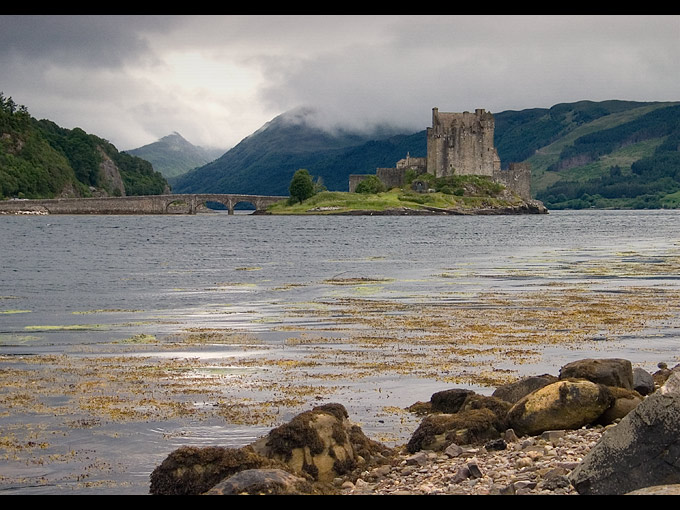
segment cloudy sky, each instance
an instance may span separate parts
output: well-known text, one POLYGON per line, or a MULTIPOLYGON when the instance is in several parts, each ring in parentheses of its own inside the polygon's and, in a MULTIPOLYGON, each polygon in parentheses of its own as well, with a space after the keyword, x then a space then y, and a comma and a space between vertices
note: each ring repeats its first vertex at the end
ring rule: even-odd
POLYGON ((276 116, 299 106, 323 107, 316 121, 360 127, 386 121, 414 131, 429 126, 433 106, 443 111, 463 111, 484 108, 493 112, 550 106, 566 101, 619 99, 646 101, 680 101, 680 16, 532 16, 438 16, 306 15, 116 16, 0 15, 0 91, 27 107, 33 117, 49 119, 66 128, 78 127, 111 141, 120 150, 136 148, 176 131, 196 145, 229 148, 276 116))

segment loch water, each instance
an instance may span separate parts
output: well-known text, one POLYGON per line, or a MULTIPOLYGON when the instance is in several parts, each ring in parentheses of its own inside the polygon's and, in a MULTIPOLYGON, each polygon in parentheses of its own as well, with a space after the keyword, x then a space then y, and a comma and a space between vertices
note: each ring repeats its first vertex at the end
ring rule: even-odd
MULTIPOLYGON (((138 335, 159 337, 193 329, 222 329, 260 336, 263 345, 280 345, 295 327, 332 330, 332 319, 303 313, 287 314, 281 311, 351 295, 357 288, 328 285, 329 280, 354 279, 387 283, 373 287, 364 297, 395 302, 437 302, 447 298, 456 285, 464 286, 466 293, 520 290, 580 280, 589 286, 680 289, 680 274, 674 274, 680 260, 680 210, 628 211, 554 211, 546 215, 490 216, 279 216, 216 213, 191 216, 0 216, 0 372, 21 357, 97 352, 98 347, 138 335), (625 274, 579 271, 592 264, 613 265, 630 262, 642 270, 625 274)), ((113 484, 86 484, 71 475, 69 462, 29 462, 5 448, 19 425, 39 429, 51 426, 49 405, 60 405, 54 397, 41 412, 17 416, 4 388, 0 388, 0 494, 147 493, 149 471, 179 444, 242 446, 267 430, 259 427, 221 427, 219 423, 140 424, 112 423, 51 436, 50 445, 65 450, 86 449, 101 463, 109 463, 113 484)), ((678 312, 638 338, 629 336, 598 347, 598 356, 627 358, 652 372, 660 360, 672 365, 679 362, 680 307, 678 312)), ((392 397, 389 404, 404 407, 417 400, 426 400, 438 386, 432 381, 394 377, 382 381, 380 398, 392 397)), ((394 424, 383 418, 374 424, 370 417, 376 396, 358 383, 352 387, 351 418, 361 422, 368 436, 394 424)), ((565 362, 594 354, 590 352, 554 349, 547 352, 538 364, 521 367, 525 373, 555 372, 565 362)), ((215 346, 216 355, 233 347, 215 346)))

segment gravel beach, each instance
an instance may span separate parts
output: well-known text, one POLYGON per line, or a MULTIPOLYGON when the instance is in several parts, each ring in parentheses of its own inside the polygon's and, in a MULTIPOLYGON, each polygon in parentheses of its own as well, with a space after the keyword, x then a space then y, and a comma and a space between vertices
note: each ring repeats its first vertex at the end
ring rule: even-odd
POLYGON ((364 473, 355 483, 347 482, 343 483, 343 495, 496 495, 502 494, 533 495, 577 495, 567 477, 597 442, 604 431, 604 426, 565 431, 550 431, 535 437, 514 438, 480 447, 453 447, 444 452, 422 452, 400 455, 391 466, 383 466, 364 473), (504 448, 495 451, 492 446, 504 448))

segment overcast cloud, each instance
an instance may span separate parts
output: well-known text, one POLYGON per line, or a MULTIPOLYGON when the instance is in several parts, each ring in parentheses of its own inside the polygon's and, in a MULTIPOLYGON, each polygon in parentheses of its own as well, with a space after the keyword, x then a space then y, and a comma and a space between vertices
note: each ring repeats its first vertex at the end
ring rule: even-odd
POLYGON ((300 106, 319 107, 318 122, 330 125, 366 126, 386 122, 416 131, 429 126, 432 106, 448 112, 485 108, 493 112, 550 106, 562 102, 615 99, 646 101, 680 101, 680 16, 341 16, 67 16, 1 15, 0 20, 0 92, 27 106, 33 117, 49 119, 66 128, 79 127, 111 141, 121 150, 139 147, 176 131, 196 145, 231 147, 279 114, 300 106))

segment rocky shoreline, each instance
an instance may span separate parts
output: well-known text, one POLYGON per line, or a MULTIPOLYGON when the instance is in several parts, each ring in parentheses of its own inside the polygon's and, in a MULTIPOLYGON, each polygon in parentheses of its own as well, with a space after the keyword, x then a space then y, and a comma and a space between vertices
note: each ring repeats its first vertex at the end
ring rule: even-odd
POLYGON ((535 201, 527 201, 519 205, 513 206, 486 207, 473 209, 457 208, 450 208, 448 209, 424 206, 419 209, 405 207, 382 210, 362 210, 340 211, 336 212, 330 211, 318 211, 310 210, 309 213, 324 212, 327 214, 359 216, 367 215, 376 216, 423 216, 442 215, 463 216, 486 215, 510 215, 533 214, 548 214, 548 210, 541 202, 535 201))
POLYGON ((183 447, 171 453, 151 474, 150 494, 291 494, 390 495, 447 494, 455 495, 548 494, 629 494, 641 489, 647 493, 677 493, 680 482, 680 450, 676 442, 680 434, 680 364, 670 371, 663 363, 653 375, 622 359, 586 359, 563 366, 558 376, 546 375, 524 378, 496 389, 492 396, 483 396, 469 390, 455 388, 434 393, 429 402, 416 402, 409 410, 425 417, 407 444, 400 448, 390 448, 366 437, 341 404, 325 404, 306 411, 246 447, 235 449, 216 447, 183 447))
POLYGON ((597 426, 568 431, 551 431, 535 437, 504 439, 495 446, 461 447, 452 447, 443 452, 422 451, 415 454, 401 454, 393 461, 393 465, 379 467, 364 473, 354 482, 346 481, 341 486, 343 495, 504 495, 508 494, 525 495, 578 495, 568 477, 599 440, 606 427, 597 426))

